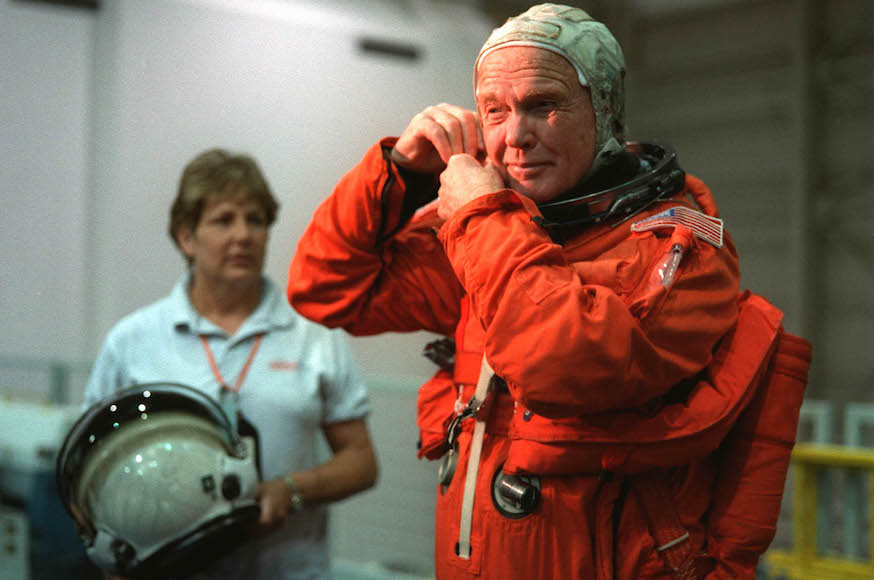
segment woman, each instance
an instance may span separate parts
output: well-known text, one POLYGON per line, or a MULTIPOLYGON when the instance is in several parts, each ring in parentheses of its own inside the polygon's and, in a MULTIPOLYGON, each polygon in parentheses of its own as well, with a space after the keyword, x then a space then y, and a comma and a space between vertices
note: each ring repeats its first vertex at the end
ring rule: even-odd
POLYGON ((84 398, 87 406, 131 384, 170 381, 200 389, 217 400, 231 400, 258 432, 262 478, 257 494, 261 510, 257 537, 241 540, 240 549, 208 565, 201 576, 215 578, 277 579, 288 578, 323 578, 328 576, 326 504, 371 487, 377 478, 377 464, 365 420, 369 410, 366 392, 343 336, 296 316, 272 282, 262 275, 269 230, 279 207, 254 160, 217 149, 203 152, 185 167, 171 212, 168 232, 188 262, 188 271, 167 297, 124 318, 110 331, 92 373, 84 398), (316 442, 322 431, 333 453, 329 460, 319 463, 316 442))

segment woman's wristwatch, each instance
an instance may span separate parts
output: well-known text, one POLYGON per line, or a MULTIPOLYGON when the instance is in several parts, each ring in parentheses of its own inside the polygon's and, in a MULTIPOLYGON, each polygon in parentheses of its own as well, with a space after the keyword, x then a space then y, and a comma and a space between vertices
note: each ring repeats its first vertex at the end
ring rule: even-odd
POLYGON ((293 480, 292 475, 286 475, 283 480, 291 492, 290 496, 291 508, 292 512, 299 512, 303 510, 304 506, 304 502, 299 490, 293 480))

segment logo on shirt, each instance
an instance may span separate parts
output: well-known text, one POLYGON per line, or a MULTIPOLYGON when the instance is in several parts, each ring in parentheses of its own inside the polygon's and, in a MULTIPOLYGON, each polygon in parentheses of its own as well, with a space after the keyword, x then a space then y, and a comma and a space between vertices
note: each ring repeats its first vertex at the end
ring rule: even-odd
POLYGON ((281 360, 277 360, 269 363, 269 367, 271 370, 282 371, 294 371, 298 370, 299 366, 296 362, 286 361, 281 360))

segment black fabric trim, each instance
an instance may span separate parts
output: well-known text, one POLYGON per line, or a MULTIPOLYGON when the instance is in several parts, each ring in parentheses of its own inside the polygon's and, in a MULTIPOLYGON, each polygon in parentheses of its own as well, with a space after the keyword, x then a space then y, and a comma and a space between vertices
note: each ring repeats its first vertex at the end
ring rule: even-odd
POLYGON ((619 546, 619 537, 622 514, 629 491, 630 487, 630 483, 627 478, 623 478, 618 495, 613 507, 612 518, 612 522, 613 528, 612 533, 613 551, 612 549, 613 563, 613 576, 615 580, 618 576, 617 575, 619 560, 621 556, 616 548, 619 546))
POLYGON ((436 199, 439 188, 439 178, 435 175, 416 172, 399 167, 391 159, 392 148, 383 144, 382 149, 382 155, 387 167, 387 176, 381 191, 381 204, 382 218, 376 242, 381 243, 396 234, 410 219, 417 209, 436 199), (390 192, 396 182, 396 174, 400 176, 406 185, 406 189, 397 226, 390 231, 386 231, 386 218, 390 209, 390 192))

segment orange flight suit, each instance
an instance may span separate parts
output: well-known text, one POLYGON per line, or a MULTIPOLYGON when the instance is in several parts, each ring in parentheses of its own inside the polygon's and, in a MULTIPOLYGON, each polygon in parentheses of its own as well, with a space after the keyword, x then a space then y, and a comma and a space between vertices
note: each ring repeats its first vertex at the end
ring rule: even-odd
POLYGON ((483 353, 506 387, 492 391, 473 508, 470 559, 456 556, 460 508, 473 422, 468 420, 460 437, 458 469, 449 487, 437 490, 435 563, 437 578, 554 579, 628 579, 677 577, 659 553, 644 502, 631 483, 636 473, 659 479, 673 504, 701 573, 719 567, 707 529, 717 466, 712 452, 750 398, 776 340, 780 320, 773 312, 761 318, 766 332, 747 371, 736 373, 730 363, 716 378, 704 376, 722 340, 737 326, 739 311, 739 261, 729 236, 719 248, 700 239, 684 226, 632 233, 630 224, 678 204, 716 215, 711 193, 700 180, 687 175, 685 190, 616 226, 594 225, 558 245, 533 218, 541 215, 533 202, 507 188, 471 201, 437 230, 429 216, 409 216, 435 182, 400 172, 387 160, 395 139, 388 138, 373 146, 319 207, 299 243, 289 271, 288 295, 291 305, 309 319, 359 335, 424 330, 455 338, 455 369, 440 371, 419 390, 420 457, 437 458, 441 455, 446 421, 473 393, 483 353), (491 499, 493 475, 503 467, 504 472, 541 475, 542 498, 536 511, 512 520, 499 513, 491 499), (659 266, 678 243, 684 254, 672 283, 661 284, 659 266))

